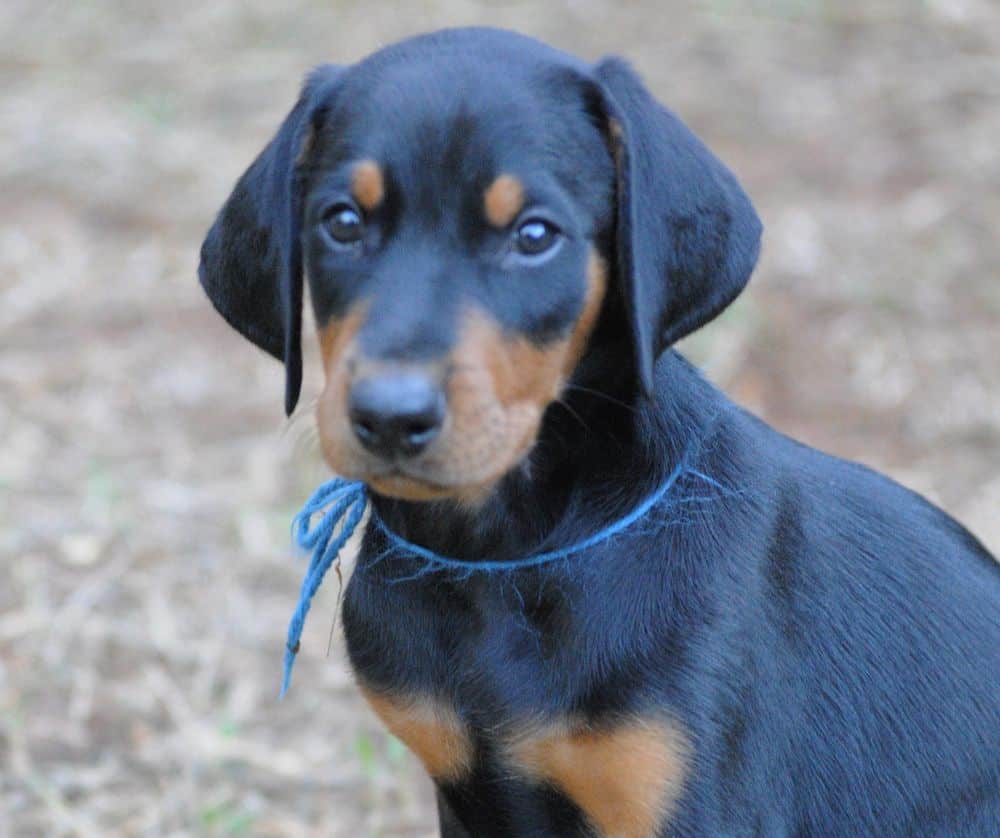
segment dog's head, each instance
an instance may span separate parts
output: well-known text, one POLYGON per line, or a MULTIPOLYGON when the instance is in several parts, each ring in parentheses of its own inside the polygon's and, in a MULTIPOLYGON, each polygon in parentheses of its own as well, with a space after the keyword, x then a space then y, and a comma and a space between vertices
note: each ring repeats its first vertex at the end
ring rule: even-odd
POLYGON ((378 493, 414 500, 480 498, 531 451, 547 407, 559 398, 588 348, 596 324, 614 298, 635 352, 621 364, 635 379, 637 392, 652 390, 654 360, 667 346, 717 315, 745 286, 757 258, 761 226, 747 197, 729 171, 668 111, 654 101, 631 70, 617 58, 590 66, 527 38, 498 30, 450 30, 392 46, 351 67, 322 66, 308 78, 299 100, 276 135, 238 183, 204 242, 199 277, 216 307, 240 333, 286 363, 286 411, 296 406, 301 380, 301 320, 303 270, 308 279, 325 373, 317 417, 324 455, 337 474, 366 481, 378 493))

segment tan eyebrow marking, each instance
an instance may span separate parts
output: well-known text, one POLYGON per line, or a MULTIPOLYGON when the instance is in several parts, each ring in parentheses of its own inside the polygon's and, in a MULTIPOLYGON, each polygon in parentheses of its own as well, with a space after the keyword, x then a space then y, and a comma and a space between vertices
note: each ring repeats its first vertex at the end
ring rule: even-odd
POLYGON ((351 186, 352 192, 361 207, 369 212, 380 205, 384 197, 384 178, 379 164, 369 158, 358 162, 353 168, 351 186))
POLYGON ((524 205, 524 188, 521 182, 513 175, 503 174, 496 178, 484 193, 484 209, 487 220, 494 226, 500 228, 505 227, 513 221, 524 205))

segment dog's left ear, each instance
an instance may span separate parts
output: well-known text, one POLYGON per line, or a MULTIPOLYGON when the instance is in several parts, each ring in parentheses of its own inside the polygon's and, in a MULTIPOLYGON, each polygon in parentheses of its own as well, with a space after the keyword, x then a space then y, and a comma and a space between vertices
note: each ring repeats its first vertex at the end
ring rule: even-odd
POLYGON ((286 364, 285 411, 289 416, 297 403, 302 382, 301 326, 303 287, 300 236, 301 211, 297 167, 324 108, 342 73, 340 66, 324 65, 309 75, 298 100, 274 137, 239 180, 202 244, 199 280, 218 312, 242 335, 286 364))
POLYGON ((715 317, 740 293, 751 275, 759 253, 762 226, 750 201, 733 175, 674 114, 656 102, 630 67, 623 60, 609 57, 594 67, 617 169, 616 259, 625 301, 629 311, 640 383, 647 394, 653 390, 653 370, 656 358, 667 347, 715 317))

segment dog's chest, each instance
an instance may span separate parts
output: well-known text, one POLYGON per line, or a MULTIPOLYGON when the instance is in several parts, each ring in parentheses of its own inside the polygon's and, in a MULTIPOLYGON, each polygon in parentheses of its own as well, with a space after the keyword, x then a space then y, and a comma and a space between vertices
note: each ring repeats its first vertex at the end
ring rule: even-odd
MULTIPOLYGON (((625 691, 596 715, 582 713, 584 691, 595 688, 580 642, 580 627, 561 609, 556 594, 528 586, 515 592, 510 586, 493 596, 450 590, 447 585, 396 584, 362 573, 352 578, 345 597, 344 621, 349 653, 365 697, 385 726, 409 747, 440 786, 463 786, 474 798, 483 778, 533 789, 554 789, 573 803, 599 835, 652 836, 674 808, 682 790, 690 756, 690 740, 661 708, 635 710, 625 691)), ((497 805, 493 789, 490 805, 497 805)))

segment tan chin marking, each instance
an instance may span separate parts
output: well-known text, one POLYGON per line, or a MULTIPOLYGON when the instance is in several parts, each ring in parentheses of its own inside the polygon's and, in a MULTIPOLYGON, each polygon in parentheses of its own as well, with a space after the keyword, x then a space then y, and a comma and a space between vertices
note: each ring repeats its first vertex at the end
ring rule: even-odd
POLYGON ((423 502, 446 499, 454 495, 455 490, 447 487, 439 487, 400 475, 373 477, 368 480, 369 485, 379 494, 410 501, 423 502))
POLYGON ((524 204, 524 189, 522 183, 515 177, 509 174, 500 174, 484 192, 483 205, 484 213, 488 222, 496 228, 503 228, 508 226, 517 216, 524 204))
POLYGON ((383 694, 362 686, 363 695, 386 727, 420 759, 431 776, 437 779, 455 781, 470 771, 473 763, 474 751, 470 735, 454 708, 425 697, 402 697, 383 694))
POLYGON ((479 505, 487 499, 495 484, 495 480, 489 480, 476 484, 453 486, 437 486, 403 476, 392 476, 390 477, 374 477, 368 480, 369 485, 378 493, 385 496, 416 502, 426 502, 444 500, 451 500, 465 506, 474 507, 479 505))
POLYGON ((508 755, 514 769, 538 782, 551 783, 576 803, 602 836, 621 838, 647 838, 658 833, 676 807, 689 767, 691 750, 688 737, 680 727, 660 719, 635 719, 608 729, 593 729, 585 727, 555 726, 519 739, 509 748, 508 755))
POLYGON ((367 211, 373 211, 383 202, 385 190, 383 173, 378 163, 370 159, 360 160, 353 168, 351 182, 351 191, 360 206, 367 211))

